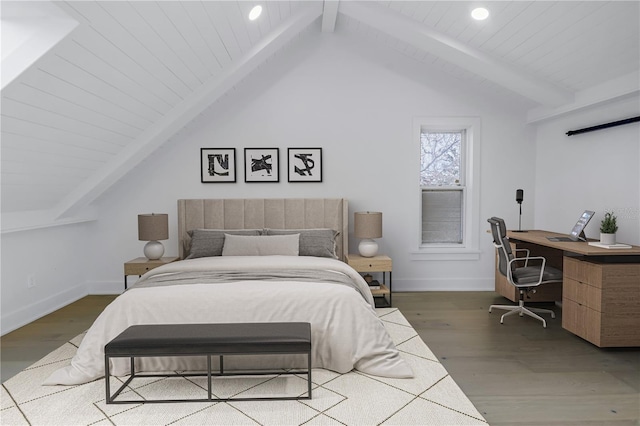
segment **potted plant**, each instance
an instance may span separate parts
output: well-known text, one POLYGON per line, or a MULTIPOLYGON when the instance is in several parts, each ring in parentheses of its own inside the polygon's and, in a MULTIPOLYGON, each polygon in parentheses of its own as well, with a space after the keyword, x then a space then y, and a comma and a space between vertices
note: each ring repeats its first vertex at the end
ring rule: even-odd
POLYGON ((600 227, 600 242, 603 244, 612 245, 616 243, 616 233, 618 229, 617 222, 617 217, 611 212, 606 212, 604 217, 601 222, 600 227))

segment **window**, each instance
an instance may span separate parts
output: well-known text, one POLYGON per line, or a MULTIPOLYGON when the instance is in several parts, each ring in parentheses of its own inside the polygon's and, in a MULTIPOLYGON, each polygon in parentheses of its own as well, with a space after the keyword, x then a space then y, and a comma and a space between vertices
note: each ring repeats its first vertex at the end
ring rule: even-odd
POLYGON ((422 244, 438 243, 463 244, 464 175, 462 166, 465 129, 457 131, 440 131, 422 130, 420 134, 421 156, 421 167, 420 180, 422 192, 422 244))
POLYGON ((461 254, 468 259, 477 259, 479 255, 479 196, 478 192, 479 182, 480 136, 480 119, 475 117, 424 117, 414 119, 414 136, 419 141, 420 153, 419 186, 419 230, 417 234, 417 242, 418 250, 413 257, 419 260, 421 254, 430 254, 423 259, 460 259, 461 254), (445 255, 438 257, 431 256, 435 253, 445 255))

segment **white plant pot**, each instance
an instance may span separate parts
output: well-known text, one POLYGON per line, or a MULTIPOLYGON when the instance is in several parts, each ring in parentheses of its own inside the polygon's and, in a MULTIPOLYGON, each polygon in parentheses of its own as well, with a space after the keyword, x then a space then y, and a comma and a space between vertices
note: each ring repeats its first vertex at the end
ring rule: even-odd
POLYGON ((616 244, 616 233, 612 234, 600 233, 600 242, 603 244, 611 245, 616 244))

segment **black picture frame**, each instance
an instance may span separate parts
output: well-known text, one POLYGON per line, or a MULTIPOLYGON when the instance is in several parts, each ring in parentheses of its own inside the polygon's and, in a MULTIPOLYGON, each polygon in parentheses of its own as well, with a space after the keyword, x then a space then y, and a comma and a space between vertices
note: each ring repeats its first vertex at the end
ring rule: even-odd
POLYGON ((236 183, 236 159, 235 148, 201 148, 201 183, 236 183))
POLYGON ((258 183, 279 182, 280 169, 279 164, 279 148, 244 148, 244 159, 245 181, 251 183, 257 182, 258 183))
POLYGON ((322 161, 322 148, 288 148, 288 182, 323 182, 322 170, 323 166, 322 161))

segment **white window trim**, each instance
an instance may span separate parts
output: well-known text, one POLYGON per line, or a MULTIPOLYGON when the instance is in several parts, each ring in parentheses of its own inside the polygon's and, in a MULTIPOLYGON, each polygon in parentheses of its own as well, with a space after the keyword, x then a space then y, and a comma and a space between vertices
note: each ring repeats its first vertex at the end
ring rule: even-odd
POLYGON ((462 244, 422 244, 421 233, 421 207, 422 187, 418 185, 419 196, 415 198, 416 226, 414 249, 410 254, 412 260, 478 260, 481 252, 479 248, 480 186, 481 117, 416 117, 413 121, 413 137, 416 142, 417 176, 420 172, 420 135, 423 130, 443 131, 466 129, 466 137, 464 149, 465 198, 463 202, 465 206, 463 226, 465 230, 462 244))

